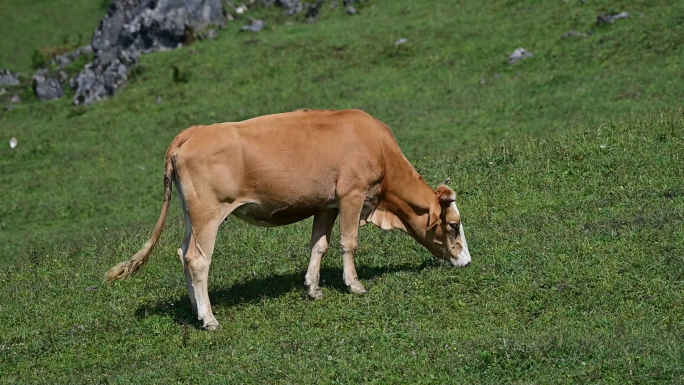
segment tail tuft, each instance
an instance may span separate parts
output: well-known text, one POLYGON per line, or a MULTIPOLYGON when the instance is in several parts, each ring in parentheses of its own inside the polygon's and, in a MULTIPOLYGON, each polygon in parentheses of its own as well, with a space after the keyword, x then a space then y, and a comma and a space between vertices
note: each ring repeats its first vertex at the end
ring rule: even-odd
POLYGON ((106 273, 105 278, 106 282, 110 282, 121 279, 128 278, 132 274, 131 265, 130 261, 126 261, 120 263, 113 267, 106 273))

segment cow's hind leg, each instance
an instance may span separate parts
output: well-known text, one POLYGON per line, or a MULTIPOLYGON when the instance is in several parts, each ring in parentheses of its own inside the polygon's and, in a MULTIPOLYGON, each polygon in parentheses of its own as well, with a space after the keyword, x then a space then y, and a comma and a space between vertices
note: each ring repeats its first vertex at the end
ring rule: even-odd
POLYGON ((315 299, 320 299, 324 297, 319 285, 321 261, 328 249, 333 225, 338 214, 337 210, 331 209, 321 211, 314 215, 312 234, 310 243, 311 253, 310 263, 305 278, 305 284, 307 288, 307 293, 310 298, 315 299))
POLYGON ((179 191, 186 222, 186 235, 178 252, 183 265, 193 311, 201 322, 204 329, 213 330, 217 329, 219 325, 212 313, 208 292, 208 276, 218 228, 225 217, 230 211, 230 207, 226 207, 215 201, 209 203, 205 200, 198 199, 194 193, 189 200, 179 191))
POLYGON ((186 276, 189 291, 198 319, 202 324, 202 328, 209 330, 216 330, 219 326, 212 312, 208 291, 208 277, 217 231, 221 221, 219 220, 212 220, 198 224, 193 223, 189 246, 185 254, 183 259, 186 276))
POLYGON ((354 259, 357 248, 358 242, 359 221, 365 198, 365 194, 351 194, 340 199, 340 216, 341 244, 343 251, 343 278, 345 283, 349 288, 352 293, 362 294, 366 292, 366 290, 359 280, 356 272, 354 259))
POLYGON ((192 279, 187 265, 185 256, 187 255, 192 238, 192 225, 190 219, 190 217, 183 199, 181 196, 182 207, 184 214, 186 225, 186 233, 180 248, 178 250, 178 254, 183 267, 186 279, 186 283, 188 288, 192 311, 194 315, 198 315, 196 299, 192 283, 192 279))

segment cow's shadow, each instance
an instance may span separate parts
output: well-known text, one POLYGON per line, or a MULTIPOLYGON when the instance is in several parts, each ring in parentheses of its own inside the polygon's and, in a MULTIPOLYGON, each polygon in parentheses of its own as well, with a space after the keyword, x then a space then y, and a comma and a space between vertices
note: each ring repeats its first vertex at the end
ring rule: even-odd
MULTIPOLYGON (((308 300, 303 283, 305 271, 300 273, 272 275, 268 277, 254 279, 225 288, 210 288, 209 294, 214 310, 224 307, 232 307, 244 304, 256 303, 265 298, 277 298, 295 290, 300 292, 303 300, 308 300)), ((136 317, 140 319, 155 315, 173 318, 174 322, 180 325, 199 327, 199 324, 192 312, 188 295, 186 291, 185 294, 142 304, 135 311, 136 317)), ((357 271, 360 279, 364 281, 371 280, 380 276, 397 272, 410 271, 418 272, 435 263, 434 261, 426 261, 420 264, 407 264, 389 267, 359 267, 357 271)), ((321 277, 323 290, 332 290, 344 293, 349 292, 343 281, 341 269, 321 268, 321 277)))

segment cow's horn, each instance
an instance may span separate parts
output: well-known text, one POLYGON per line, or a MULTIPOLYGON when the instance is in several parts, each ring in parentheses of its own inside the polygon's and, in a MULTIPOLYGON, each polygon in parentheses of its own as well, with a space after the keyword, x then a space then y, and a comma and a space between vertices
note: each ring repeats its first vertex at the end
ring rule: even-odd
POLYGON ((451 182, 451 179, 450 178, 446 178, 441 184, 442 185, 446 185, 451 182))

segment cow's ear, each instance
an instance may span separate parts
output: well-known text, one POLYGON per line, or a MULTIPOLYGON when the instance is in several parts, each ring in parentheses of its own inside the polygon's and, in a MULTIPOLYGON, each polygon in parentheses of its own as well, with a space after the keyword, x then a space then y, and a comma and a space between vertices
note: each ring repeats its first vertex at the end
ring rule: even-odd
POLYGON ((443 205, 447 206, 456 201, 456 195, 454 191, 446 185, 442 184, 443 185, 438 186, 437 191, 439 202, 442 206, 443 205))
POLYGON ((438 200, 432 204, 431 205, 429 209, 428 221, 427 228, 428 231, 432 229, 436 226, 441 222, 440 217, 441 212, 441 208, 438 200))

